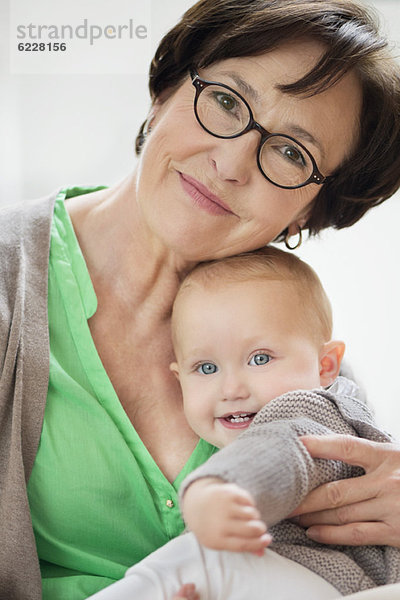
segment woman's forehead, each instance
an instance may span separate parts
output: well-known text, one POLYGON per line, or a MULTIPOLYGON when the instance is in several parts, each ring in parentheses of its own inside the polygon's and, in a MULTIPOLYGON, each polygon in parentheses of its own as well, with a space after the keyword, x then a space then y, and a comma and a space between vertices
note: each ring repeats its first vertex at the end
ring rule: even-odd
POLYGON ((313 69, 327 49, 321 42, 310 39, 298 39, 290 42, 286 42, 271 50, 262 54, 255 56, 232 57, 217 62, 207 67, 207 71, 223 74, 229 74, 236 78, 239 85, 244 82, 243 92, 247 89, 255 102, 263 95, 263 86, 269 86, 273 79, 278 91, 279 86, 288 85, 296 82, 313 69), (256 88, 251 89, 253 84, 249 80, 258 79, 256 88))

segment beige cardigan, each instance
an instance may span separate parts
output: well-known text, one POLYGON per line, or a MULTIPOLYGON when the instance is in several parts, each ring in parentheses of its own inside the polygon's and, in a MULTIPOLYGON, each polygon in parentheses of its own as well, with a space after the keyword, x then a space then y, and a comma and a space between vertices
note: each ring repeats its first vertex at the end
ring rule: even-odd
POLYGON ((41 579, 27 496, 26 485, 32 469, 40 438, 47 393, 49 369, 49 349, 47 305, 47 289, 50 234, 54 203, 57 193, 35 202, 0 208, 0 600, 39 600, 41 596, 41 579))

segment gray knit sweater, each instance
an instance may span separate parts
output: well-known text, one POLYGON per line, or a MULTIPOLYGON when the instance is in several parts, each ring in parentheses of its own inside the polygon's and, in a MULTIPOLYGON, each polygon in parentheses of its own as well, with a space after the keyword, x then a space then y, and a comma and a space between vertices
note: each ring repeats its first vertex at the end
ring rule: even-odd
POLYGON ((47 280, 51 224, 56 193, 35 203, 19 205, 0 209, 0 600, 39 600, 41 596, 41 579, 26 490, 26 484, 30 476, 40 437, 47 392, 49 368, 49 348, 47 314, 47 280))
POLYGON ((358 467, 347 465, 339 461, 312 459, 299 438, 302 435, 335 433, 353 435, 379 442, 392 441, 389 436, 378 429, 369 410, 364 403, 357 399, 357 385, 345 378, 340 376, 328 390, 296 391, 285 394, 267 404, 257 415, 250 427, 232 443, 212 456, 207 462, 189 475, 183 482, 181 496, 190 483, 202 477, 215 476, 229 482, 234 482, 251 492, 274 540, 271 548, 280 554, 301 564, 319 574, 345 595, 377 586, 400 581, 400 549, 384 546, 327 546, 314 542, 307 537, 303 528, 285 519, 312 489, 325 482, 362 475, 364 471, 358 467))

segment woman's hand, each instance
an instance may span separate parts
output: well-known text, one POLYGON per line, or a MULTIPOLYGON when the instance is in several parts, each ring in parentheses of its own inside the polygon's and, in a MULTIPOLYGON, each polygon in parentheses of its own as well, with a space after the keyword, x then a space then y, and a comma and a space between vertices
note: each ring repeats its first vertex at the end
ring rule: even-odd
POLYGON ((250 494, 245 490, 234 484, 227 483, 217 478, 209 478, 198 479, 190 485, 183 496, 182 509, 184 519, 188 527, 196 536, 200 543, 209 548, 240 552, 251 552, 262 556, 266 546, 271 542, 271 536, 266 533, 267 529, 265 523, 261 520, 260 515, 250 494))
POLYGON ((400 547, 400 445, 392 443, 378 443, 350 436, 333 435, 329 436, 305 436, 301 438, 312 457, 339 460, 352 465, 361 466, 366 472, 364 476, 324 484, 311 492, 291 516, 297 516, 296 521, 302 526, 307 528, 307 535, 313 540, 328 544, 365 545, 388 545, 400 547))

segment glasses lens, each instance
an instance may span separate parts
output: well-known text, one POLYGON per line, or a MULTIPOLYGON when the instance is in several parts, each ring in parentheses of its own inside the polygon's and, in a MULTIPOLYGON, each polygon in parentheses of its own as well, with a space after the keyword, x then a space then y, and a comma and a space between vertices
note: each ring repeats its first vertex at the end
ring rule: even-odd
POLYGON ((302 185, 309 179, 313 172, 313 165, 309 156, 305 149, 288 137, 284 136, 274 135, 266 140, 260 151, 259 158, 261 167, 266 176, 273 182, 279 185, 289 187, 293 187, 302 185))
POLYGON ((237 134, 244 130, 248 124, 250 119, 250 114, 248 109, 244 102, 232 91, 217 85, 208 85, 199 96, 196 108, 198 117, 205 128, 212 133, 222 137, 229 137, 237 134))

